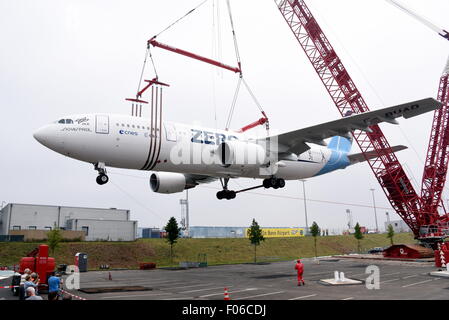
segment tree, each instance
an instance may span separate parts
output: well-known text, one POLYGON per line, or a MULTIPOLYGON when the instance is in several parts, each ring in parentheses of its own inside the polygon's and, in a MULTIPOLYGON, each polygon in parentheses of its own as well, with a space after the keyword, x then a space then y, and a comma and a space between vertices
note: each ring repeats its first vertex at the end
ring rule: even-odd
POLYGON ((260 227, 257 222, 253 218, 252 224, 248 230, 247 229, 247 234, 250 241, 253 246, 254 244, 254 263, 256 263, 257 259, 256 250, 258 245, 260 245, 260 242, 266 240, 263 236, 262 231, 260 227))
POLYGON ((53 229, 47 232, 47 242, 49 247, 51 251, 51 254, 54 255, 55 251, 59 246, 63 238, 61 230, 54 224, 54 225, 53 229))
POLYGON ((175 218, 171 217, 165 227, 165 231, 167 232, 167 241, 170 245, 170 258, 172 264, 173 262, 173 246, 177 241, 178 240, 181 229, 182 228, 179 228, 178 224, 175 218))
POLYGON ((389 238, 392 246, 394 244, 393 242, 393 238, 395 234, 393 226, 391 224, 388 226, 387 233, 387 238, 389 238))
POLYGON ((364 237, 362 231, 361 233, 361 228, 358 222, 357 223, 354 229, 355 229, 354 237, 357 239, 358 244, 358 252, 360 252, 360 239, 361 241, 364 237))
POLYGON ((321 235, 320 234, 320 229, 317 223, 314 221, 310 229, 311 234, 314 238, 315 256, 316 258, 317 256, 317 236, 321 235))

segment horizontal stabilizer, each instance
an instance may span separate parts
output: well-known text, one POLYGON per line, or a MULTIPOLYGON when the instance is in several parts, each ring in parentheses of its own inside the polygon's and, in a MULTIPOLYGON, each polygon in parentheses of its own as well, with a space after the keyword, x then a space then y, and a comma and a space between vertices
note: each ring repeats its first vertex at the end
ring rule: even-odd
MULTIPOLYGON (((348 155, 351 165, 354 164, 366 161, 372 159, 377 158, 379 154, 375 151, 371 151, 364 154, 360 153, 348 155)), ((401 151, 407 149, 407 147, 402 145, 398 145, 391 148, 393 152, 396 152, 401 151)), ((381 151, 381 154, 385 154, 389 152, 385 149, 381 151)))

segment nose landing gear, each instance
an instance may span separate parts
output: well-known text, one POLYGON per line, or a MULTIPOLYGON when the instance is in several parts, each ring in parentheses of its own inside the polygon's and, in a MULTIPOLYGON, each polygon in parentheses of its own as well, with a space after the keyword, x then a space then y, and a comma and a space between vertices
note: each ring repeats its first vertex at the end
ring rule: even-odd
POLYGON ((99 185, 103 185, 107 183, 109 181, 109 177, 105 174, 99 174, 96 179, 96 181, 99 185))
POLYGON ((97 176, 96 181, 99 185, 103 185, 107 183, 109 180, 109 178, 106 173, 106 168, 104 163, 98 163, 96 164, 95 165, 95 170, 98 171, 99 175, 97 176))

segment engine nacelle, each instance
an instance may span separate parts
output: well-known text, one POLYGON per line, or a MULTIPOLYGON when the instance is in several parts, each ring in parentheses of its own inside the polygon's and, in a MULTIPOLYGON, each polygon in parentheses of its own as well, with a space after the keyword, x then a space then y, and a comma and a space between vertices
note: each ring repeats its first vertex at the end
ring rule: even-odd
POLYGON ((153 192, 167 194, 177 193, 194 187, 196 183, 191 182, 186 179, 185 175, 178 173, 159 172, 153 173, 150 177, 150 186, 153 192))
POLYGON ((266 150, 263 146, 256 143, 234 140, 232 141, 226 141, 221 143, 218 147, 216 153, 219 158, 219 162, 225 167, 234 166, 255 167, 259 167, 267 164, 269 160, 266 154, 266 150))

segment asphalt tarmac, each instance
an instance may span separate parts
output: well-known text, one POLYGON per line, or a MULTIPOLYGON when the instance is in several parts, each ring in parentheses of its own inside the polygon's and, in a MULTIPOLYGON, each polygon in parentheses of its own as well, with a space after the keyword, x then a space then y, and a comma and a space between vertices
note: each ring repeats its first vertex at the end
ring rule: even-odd
MULTIPOLYGON (((213 266, 180 270, 157 269, 153 270, 92 271, 80 274, 81 289, 94 288, 138 286, 144 287, 146 291, 86 293, 76 290, 66 290, 71 293, 89 300, 224 300, 224 288, 228 288, 228 292, 231 300, 370 300, 404 300, 408 299, 431 300, 443 300, 449 298, 449 278, 430 277, 429 273, 437 269, 429 262, 408 262, 373 260, 322 258, 318 262, 313 259, 304 259, 305 270, 304 275, 306 286, 297 286, 296 274, 294 268, 294 261, 259 264, 248 264, 213 266), (319 280, 334 278, 334 271, 344 272, 347 278, 363 281, 359 285, 337 286, 323 285, 319 280), (380 272, 377 283, 373 273, 367 272, 367 266, 380 272), (108 280, 110 271, 112 280, 108 280), (367 287, 366 282, 373 285, 367 287)), ((8 289, 0 289, 0 299, 16 299, 8 289)), ((0 285, 9 284, 9 280, 1 280, 0 285)))

